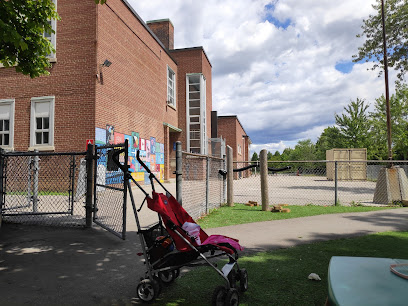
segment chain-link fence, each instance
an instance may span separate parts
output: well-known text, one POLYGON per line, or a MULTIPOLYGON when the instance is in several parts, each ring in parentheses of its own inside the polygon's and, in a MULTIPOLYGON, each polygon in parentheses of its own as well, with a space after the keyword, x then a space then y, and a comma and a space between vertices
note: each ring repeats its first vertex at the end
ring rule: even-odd
POLYGON ((182 152, 182 203, 183 207, 192 217, 194 219, 198 218, 207 213, 212 209, 219 207, 223 203, 225 202, 225 181, 219 170, 225 169, 225 163, 223 159, 201 155, 182 152))
MULTIPOLYGON (((113 154, 115 150, 127 148, 127 144, 116 144, 114 145, 109 145, 96 147, 96 157, 94 171, 95 182, 94 187, 94 214, 93 218, 94 222, 120 238, 125 239, 126 233, 126 196, 124 176, 123 172, 113 160, 113 154)), ((119 162, 123 164, 127 159, 127 154, 121 153, 118 157, 119 162)))
POLYGON ((72 153, 14 152, 2 153, 0 156, 2 200, 1 198, 3 221, 19 223, 64 226, 80 226, 85 225, 85 210, 84 206, 86 181, 85 176, 85 165, 82 161, 86 153, 72 153))
MULTIPOLYGON (((393 164, 396 169, 400 168, 399 176, 404 176, 399 180, 390 180, 388 184, 381 181, 377 183, 380 171, 390 164, 385 161, 296 161, 274 162, 268 161, 268 196, 270 205, 282 204, 299 205, 333 205, 337 204, 344 205, 361 205, 383 204, 378 201, 378 196, 374 199, 375 192, 384 193, 393 189, 408 196, 408 183, 406 179, 406 174, 408 170, 408 161, 395 161, 393 164), (274 172, 272 168, 279 169, 287 166, 291 168, 281 172, 274 172)), ((235 177, 234 182, 234 203, 247 203, 251 201, 257 201, 261 206, 261 188, 259 166, 245 171, 241 176, 235 177)), ((242 168, 250 165, 257 164, 257 162, 235 162, 234 169, 242 168)))

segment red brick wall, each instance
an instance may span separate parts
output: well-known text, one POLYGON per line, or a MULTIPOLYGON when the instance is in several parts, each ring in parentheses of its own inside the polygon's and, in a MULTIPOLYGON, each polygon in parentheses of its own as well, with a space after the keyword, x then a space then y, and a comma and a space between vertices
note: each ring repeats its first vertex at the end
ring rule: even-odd
POLYGON ((170 20, 166 19, 164 20, 152 21, 148 21, 147 23, 149 27, 157 37, 163 44, 167 49, 174 49, 174 27, 170 20))
POLYGON ((30 109, 32 97, 49 96, 55 96, 55 123, 54 135, 55 151, 80 151, 85 150, 85 140, 94 136, 94 115, 96 56, 95 40, 96 36, 96 4, 92 1, 82 1, 58 0, 57 7, 61 20, 57 22, 56 47, 56 54, 57 62, 52 64, 49 76, 43 76, 33 79, 16 72, 14 68, 0 68, 0 99, 15 99, 15 115, 14 146, 16 151, 27 151, 30 143, 30 109))
POLYGON ((186 130, 187 132, 186 103, 186 75, 190 73, 202 73, 206 79, 206 87, 207 133, 209 139, 211 136, 211 121, 212 99, 212 83, 211 72, 212 68, 205 55, 202 48, 193 48, 189 49, 185 49, 171 50, 170 52, 172 56, 176 60, 178 65, 177 88, 177 105, 179 116, 179 126, 183 131, 179 139, 182 143, 182 149, 187 150, 187 137, 186 130))
POLYGON ((106 5, 98 6, 98 50, 97 59, 98 63, 103 63, 106 58, 112 62, 111 67, 102 67, 104 84, 96 83, 96 126, 103 128, 108 124, 114 125, 116 132, 130 135, 132 131, 140 133, 140 137, 148 139, 155 136, 157 142, 164 143, 164 128, 163 123, 168 123, 174 126, 178 126, 177 110, 167 106, 167 65, 177 74, 177 65, 146 29, 134 16, 130 10, 120 1, 108 1, 106 5))
POLYGON ((225 141, 226 145, 230 146, 233 150, 233 157, 234 161, 236 160, 237 148, 237 144, 236 129, 237 121, 235 117, 218 117, 218 137, 222 137, 225 141))
POLYGON ((218 117, 218 137, 223 137, 226 141, 226 145, 229 145, 233 150, 233 157, 234 161, 248 161, 249 151, 249 145, 248 138, 241 136, 246 134, 244 130, 235 116, 230 117, 218 117), (238 143, 241 147, 241 153, 238 153, 238 143))

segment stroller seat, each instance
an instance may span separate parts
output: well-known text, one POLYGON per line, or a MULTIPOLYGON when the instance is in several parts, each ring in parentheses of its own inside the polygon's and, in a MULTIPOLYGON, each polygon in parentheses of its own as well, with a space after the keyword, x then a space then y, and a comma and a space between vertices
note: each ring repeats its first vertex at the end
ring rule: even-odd
POLYGON ((243 249, 238 240, 230 237, 219 235, 213 235, 209 236, 203 229, 199 228, 199 234, 194 237, 184 230, 183 231, 183 226, 186 222, 192 224, 197 224, 193 219, 172 195, 168 197, 161 193, 152 192, 152 197, 147 197, 148 207, 152 210, 158 212, 162 219, 168 233, 174 241, 175 246, 178 251, 183 252, 196 251, 190 246, 193 245, 198 251, 205 251, 217 249, 224 251, 229 254, 237 254, 237 250, 243 250, 243 249), (191 245, 184 240, 191 242, 191 245))

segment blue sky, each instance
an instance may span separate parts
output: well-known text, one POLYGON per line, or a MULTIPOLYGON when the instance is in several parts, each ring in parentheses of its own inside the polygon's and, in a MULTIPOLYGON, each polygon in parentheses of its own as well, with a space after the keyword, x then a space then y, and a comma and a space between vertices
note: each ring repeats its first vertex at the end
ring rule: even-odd
MULTIPOLYGON (((128 0, 144 21, 170 18, 175 28, 175 48, 203 46, 212 64, 213 109, 218 111, 218 115, 237 115, 253 143, 250 151, 258 151, 264 148, 273 151, 295 146, 297 141, 309 138, 315 142, 325 128, 334 124, 334 114, 342 112, 344 107, 352 100, 363 98, 372 104, 384 91, 384 80, 378 77, 378 71, 370 71, 371 63, 353 63, 352 58, 364 40, 355 36, 361 33, 362 20, 374 13, 371 6, 376 0, 344 0, 340 2, 325 0, 282 0, 276 1, 264 0, 208 0, 204 1, 174 0, 170 2, 159 0, 140 1, 128 0)), ((390 70, 390 85, 395 79, 395 73, 390 70)))

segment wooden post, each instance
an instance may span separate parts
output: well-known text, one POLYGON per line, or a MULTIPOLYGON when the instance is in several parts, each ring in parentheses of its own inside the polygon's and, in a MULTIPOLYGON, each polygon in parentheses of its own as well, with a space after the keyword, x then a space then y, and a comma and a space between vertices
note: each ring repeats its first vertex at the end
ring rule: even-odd
POLYGON ((233 151, 231 147, 227 145, 227 205, 231 207, 234 206, 233 191, 233 151))
POLYGON ((268 185, 268 169, 267 154, 267 150, 263 149, 265 150, 260 151, 260 169, 261 189, 262 207, 262 211, 268 211, 269 209, 268 185))

